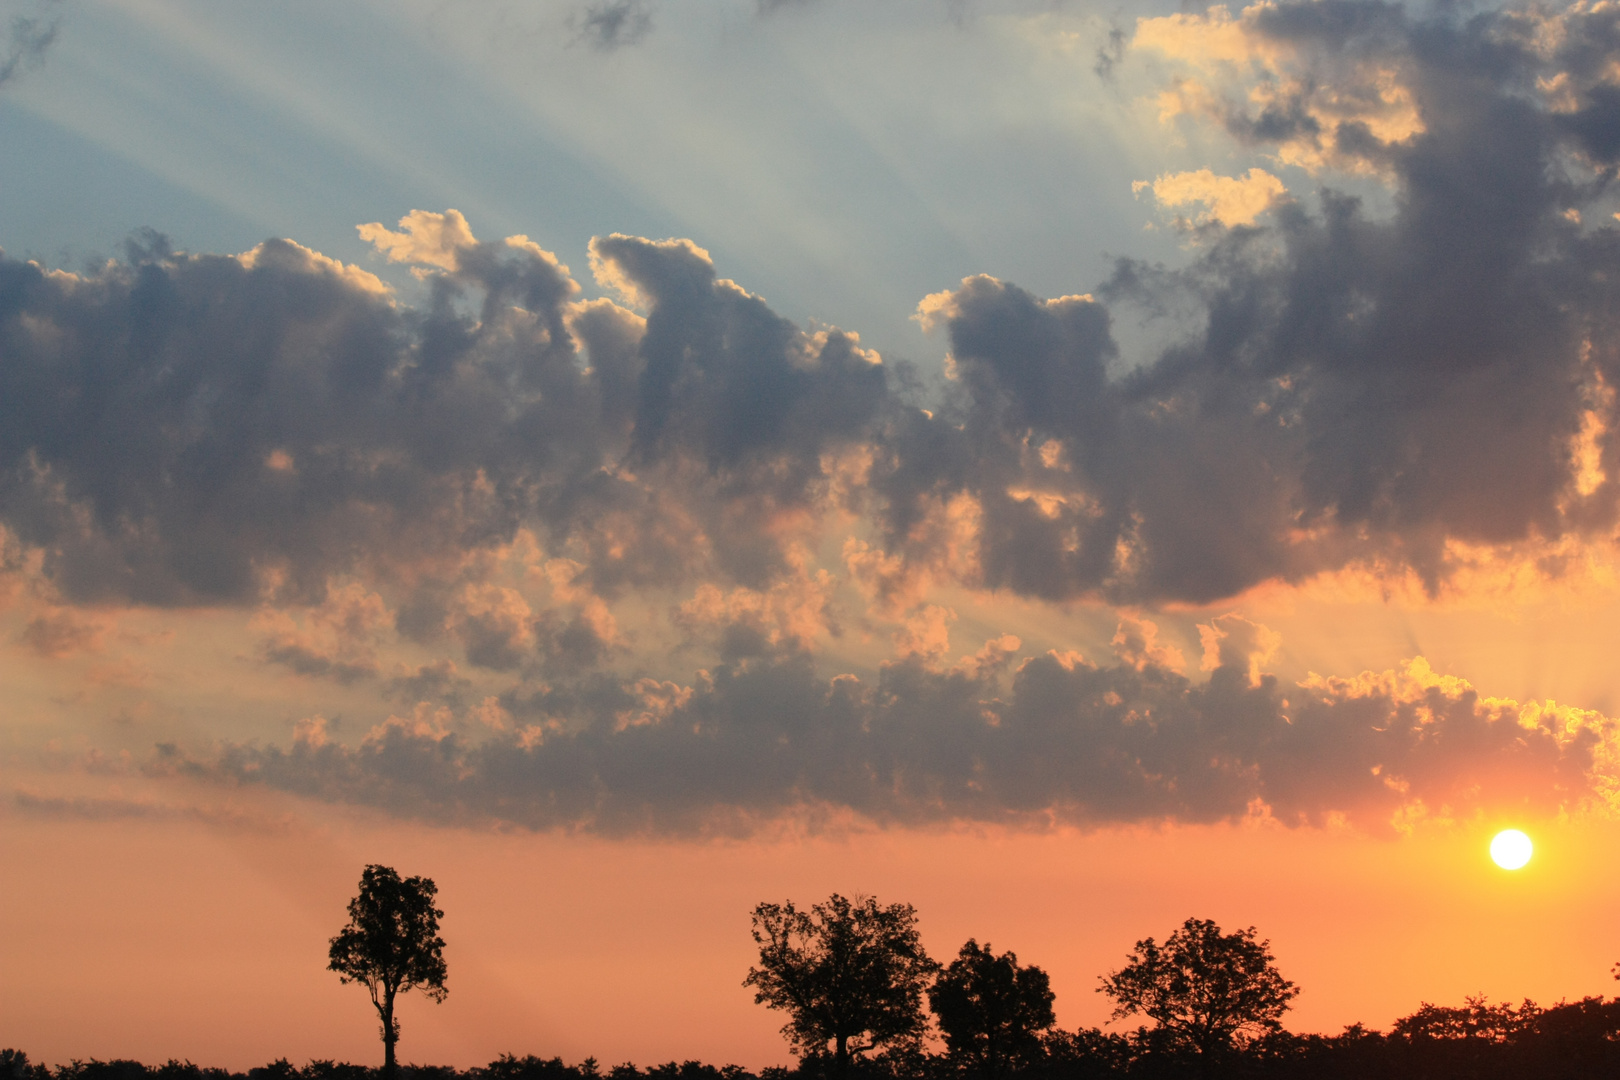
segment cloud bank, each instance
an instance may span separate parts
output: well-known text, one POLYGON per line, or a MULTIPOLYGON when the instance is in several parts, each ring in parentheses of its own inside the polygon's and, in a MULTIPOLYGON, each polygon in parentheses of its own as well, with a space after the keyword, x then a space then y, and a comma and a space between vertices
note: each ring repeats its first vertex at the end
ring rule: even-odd
MULTIPOLYGON (((1180 209, 1193 254, 1180 270, 1125 260, 1089 294, 1046 298, 985 275, 922 299, 916 315, 949 349, 943 396, 836 327, 799 327, 720 272, 696 243, 611 235, 591 243, 590 273, 609 298, 587 299, 570 269, 525 235, 484 242, 454 209, 360 226, 361 236, 421 280, 423 300, 408 302, 375 275, 281 239, 236 256, 176 253, 161 237, 137 238, 119 261, 76 275, 0 257, 0 553, 48 606, 26 640, 42 656, 62 655, 100 640, 78 608, 247 608, 268 666, 421 704, 346 746, 312 720, 289 748, 172 749, 161 767, 368 804, 427 819, 627 830, 710 828, 810 810, 890 821, 1211 821, 1267 812, 1286 823, 1382 823, 1510 805, 1560 811, 1607 801, 1611 724, 1596 714, 1489 699, 1423 668, 1284 686, 1264 672, 1260 631, 1210 623, 1210 678, 1193 681, 1137 621, 1122 623, 1116 663, 1020 653, 1011 635, 951 664, 946 589, 1064 604, 1203 604, 1338 572, 1442 593, 1481 565, 1511 565, 1554 578, 1614 543, 1620 238, 1612 182, 1620 165, 1620 9, 1417 14, 1394 4, 1335 0, 1142 19, 1119 65, 1150 54, 1176 73, 1158 103, 1165 123, 1215 124, 1278 171, 1169 173, 1147 183, 1159 204, 1180 209), (1163 354, 1129 364, 1113 329, 1124 312, 1196 311, 1163 354), (889 631, 894 647, 860 677, 827 671, 817 653, 851 621, 889 631), (663 639, 624 626, 647 613, 705 666, 673 681, 663 639), (1332 186, 1337 176, 1387 184, 1393 209, 1377 214, 1332 186), (438 657, 411 665, 390 653, 402 641, 438 657), (1293 196, 1281 176, 1315 176, 1315 194, 1293 196)), ((597 5, 632 22, 639 5, 597 5)))
POLYGON ((1289 825, 1347 824, 1374 832, 1472 816, 1483 808, 1542 814, 1606 807, 1614 770, 1615 724, 1594 712, 1483 698, 1463 680, 1437 676, 1418 660, 1403 670, 1283 686, 1272 675, 1251 676, 1254 625, 1230 618, 1211 628, 1217 662, 1209 680, 1197 683, 1152 662, 1093 664, 1073 653, 1028 658, 1005 683, 997 676, 1008 656, 995 648, 947 669, 912 660, 885 665, 878 679, 819 678, 804 657, 724 664, 691 687, 643 680, 561 703, 577 723, 568 729, 529 721, 545 704, 510 701, 484 712, 497 730, 481 737, 443 713, 389 718, 352 747, 331 740, 319 719, 304 724, 289 749, 234 746, 205 761, 168 750, 153 769, 238 784, 262 784, 324 800, 359 803, 434 823, 584 829, 613 833, 742 833, 785 815, 809 824, 854 819, 888 825, 968 821, 1038 827, 1155 821, 1214 822, 1265 816, 1289 825))

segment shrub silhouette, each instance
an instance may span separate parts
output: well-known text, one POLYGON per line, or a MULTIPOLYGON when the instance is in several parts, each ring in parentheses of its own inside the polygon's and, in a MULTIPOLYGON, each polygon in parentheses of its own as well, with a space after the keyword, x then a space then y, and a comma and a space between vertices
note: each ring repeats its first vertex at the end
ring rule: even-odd
MULTIPOLYGON (((583 1070, 565 1065, 560 1057, 543 1059, 530 1055, 520 1058, 505 1053, 482 1070, 486 1080, 579 1080, 583 1070)), ((594 1075, 595 1059, 588 1059, 592 1069, 587 1075, 594 1075)))
POLYGON ((61 1080, 148 1080, 148 1069, 142 1062, 125 1059, 117 1059, 106 1061, 92 1059, 86 1062, 74 1060, 67 1066, 59 1068, 54 1075, 61 1080))

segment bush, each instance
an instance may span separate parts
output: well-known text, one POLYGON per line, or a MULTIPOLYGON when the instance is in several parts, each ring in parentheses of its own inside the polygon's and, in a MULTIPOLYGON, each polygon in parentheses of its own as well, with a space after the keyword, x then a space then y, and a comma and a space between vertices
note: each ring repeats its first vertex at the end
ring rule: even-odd
POLYGON ((347 1063, 340 1063, 329 1060, 312 1060, 298 1072, 302 1080, 373 1080, 374 1071, 368 1067, 347 1063))

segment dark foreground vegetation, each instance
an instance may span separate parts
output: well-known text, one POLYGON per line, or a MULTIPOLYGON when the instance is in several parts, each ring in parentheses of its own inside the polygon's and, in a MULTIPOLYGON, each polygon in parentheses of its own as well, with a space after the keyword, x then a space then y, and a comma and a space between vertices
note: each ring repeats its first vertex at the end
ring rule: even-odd
MULTIPOLYGON (((850 1062, 849 1076, 863 1080, 1199 1080, 1507 1080, 1587 1080, 1620 1076, 1620 999, 1592 998, 1545 1007, 1526 1002, 1517 1007, 1474 999, 1459 1007, 1425 1005, 1384 1033, 1355 1026, 1335 1036, 1272 1033, 1214 1061, 1178 1046, 1166 1046, 1151 1028, 1123 1034, 1092 1029, 1047 1032, 1032 1051, 993 1070, 950 1053, 892 1052, 850 1062)), ((691 1061, 640 1068, 628 1063, 606 1069, 593 1059, 571 1066, 560 1060, 506 1055, 482 1067, 467 1069, 399 1064, 398 1080, 827 1080, 834 1070, 830 1055, 808 1055, 793 1069, 767 1068, 756 1074, 732 1065, 722 1067, 691 1061)), ((174 1061, 151 1067, 130 1060, 74 1062, 53 1068, 30 1062, 24 1052, 0 1050, 0 1080, 381 1080, 383 1069, 316 1060, 299 1068, 282 1059, 242 1073, 174 1061)))

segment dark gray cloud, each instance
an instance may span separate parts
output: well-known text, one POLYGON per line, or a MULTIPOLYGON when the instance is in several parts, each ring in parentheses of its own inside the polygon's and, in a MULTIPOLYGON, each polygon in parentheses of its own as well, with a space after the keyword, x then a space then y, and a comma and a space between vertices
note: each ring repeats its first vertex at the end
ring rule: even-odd
POLYGON ((24 71, 41 63, 45 52, 55 41, 61 26, 63 0, 35 0, 31 2, 8 1, 0 4, 0 74, 1 87, 24 71))
MULTIPOLYGON (((369 554, 428 555, 454 532, 497 531, 512 484, 512 429, 551 409, 521 395, 534 383, 576 368, 556 307, 543 313, 560 343, 518 357, 491 349, 452 307, 447 285, 429 312, 400 311, 289 244, 270 240, 249 267, 233 257, 175 257, 161 244, 131 249, 129 262, 82 279, 45 274, 32 264, 0 263, 5 419, 0 441, 7 524, 24 543, 45 548, 49 575, 69 597, 159 603, 234 600, 252 596, 265 569, 285 572, 290 593, 317 593, 329 573, 369 554), (494 473, 488 494, 470 483, 480 463, 494 473)), ((532 286, 566 296, 561 279, 536 264, 532 286)))
POLYGON ((867 442, 890 405, 890 373, 861 351, 854 339, 836 330, 812 338, 772 311, 763 301, 730 282, 718 281, 711 261, 690 245, 615 235, 593 243, 597 262, 630 282, 650 309, 639 351, 640 370, 635 389, 631 462, 638 468, 663 463, 687 479, 688 511, 699 515, 707 540, 738 580, 757 586, 782 569, 780 546, 764 527, 783 511, 812 507, 825 486, 824 455, 838 447, 867 442))
POLYGON ((12 810, 34 818, 104 821, 126 819, 161 819, 187 816, 184 811, 161 804, 116 798, 43 796, 29 791, 14 791, 12 795, 12 810))
POLYGON ((460 675, 455 662, 446 658, 426 664, 418 665, 398 673, 387 680, 384 690, 391 696, 404 701, 439 700, 458 708, 471 685, 469 680, 460 675))
POLYGON ((18 636, 18 640, 42 657, 56 658, 96 648, 106 633, 106 626, 94 619, 85 619, 71 609, 62 608, 42 612, 29 620, 18 636))
POLYGON ((652 27, 652 12, 648 0, 594 0, 576 11, 570 20, 578 40, 600 50, 611 51, 620 47, 635 44, 645 37, 652 27))
MULTIPOLYGON (((463 552, 508 542, 519 525, 540 529, 558 550, 572 548, 595 589, 674 583, 691 573, 762 581, 783 562, 772 516, 813 503, 822 480, 821 453, 859 437, 885 399, 885 376, 840 334, 807 336, 735 286, 717 281, 707 258, 690 247, 615 237, 599 242, 601 265, 654 300, 646 325, 613 304, 576 305, 577 287, 555 262, 526 248, 478 243, 461 250, 454 269, 433 279, 431 303, 420 310, 397 306, 362 277, 286 241, 268 241, 247 258, 176 255, 157 237, 131 245, 128 260, 77 278, 0 257, 0 518, 19 543, 43 553, 45 574, 69 600, 164 604, 247 602, 267 588, 283 598, 319 600, 331 575, 352 571, 450 588, 463 552)), ((402 631, 437 633, 430 592, 401 613, 402 631)))
POLYGON ((1096 49, 1093 71, 1100 79, 1107 80, 1112 78, 1116 66, 1123 61, 1129 38, 1125 30, 1115 22, 1111 26, 1103 44, 1096 49))
POLYGON ((349 684, 377 676, 378 668, 374 661, 349 659, 337 657, 297 642, 270 642, 264 649, 264 658, 272 663, 281 665, 300 675, 330 679, 342 684, 349 684))
POLYGON ((12 793, 9 810, 17 815, 40 820, 106 822, 120 821, 193 822, 235 830, 258 832, 286 832, 290 822, 247 813, 228 807, 175 805, 134 799, 44 795, 19 789, 12 793))
POLYGON ((963 819, 1020 825, 1231 821, 1268 809, 1286 825, 1320 824, 1335 816, 1377 830, 1398 817, 1467 814, 1481 807, 1539 813, 1576 809, 1596 797, 1588 771, 1612 724, 1587 714, 1547 712, 1481 699, 1466 684, 1434 676, 1420 665, 1403 672, 1286 686, 1255 671, 1248 624, 1226 619, 1221 663, 1207 682, 1194 682, 1153 662, 1096 665, 1056 654, 1026 660, 1005 683, 992 664, 938 670, 910 661, 886 665, 877 679, 820 678, 803 655, 724 663, 691 688, 648 680, 586 689, 567 702, 507 701, 517 715, 542 716, 559 703, 586 724, 567 730, 525 727, 486 739, 405 719, 382 724, 355 747, 304 737, 287 749, 230 746, 209 760, 165 761, 156 766, 228 783, 261 784, 327 801, 362 804, 433 822, 652 833, 735 832, 785 814, 817 819, 852 812, 865 821, 914 824, 963 819))
POLYGON ((1616 11, 1577 11, 1552 50, 1536 16, 1505 13, 1419 19, 1396 5, 1349 2, 1271 5, 1254 17, 1251 33, 1296 48, 1302 73, 1259 106, 1236 96, 1221 115, 1231 133, 1260 147, 1286 142, 1388 175, 1396 195, 1393 215, 1372 217, 1356 199, 1327 190, 1309 203, 1284 202, 1266 227, 1206 230, 1192 266, 1172 272, 1123 259, 1097 296, 1113 308, 1169 309, 1173 296, 1203 312, 1202 328, 1125 378, 1104 377, 1111 350, 1104 307, 1070 301, 1047 305, 1007 284, 974 278, 933 311, 946 322, 962 391, 945 417, 955 432, 917 424, 901 434, 879 480, 896 538, 943 491, 970 491, 984 504, 983 583, 1041 596, 1210 601, 1267 579, 1295 579, 1352 562, 1415 571, 1433 588, 1448 577, 1448 544, 1502 545, 1610 533, 1616 517, 1616 288, 1620 238, 1611 219, 1620 105, 1599 73, 1616 58, 1616 11), (1312 94, 1353 90, 1364 69, 1399 73, 1422 127, 1380 139, 1362 119, 1325 120, 1312 94), (1029 449, 1049 440, 1060 450, 1046 467, 1029 449))

